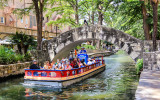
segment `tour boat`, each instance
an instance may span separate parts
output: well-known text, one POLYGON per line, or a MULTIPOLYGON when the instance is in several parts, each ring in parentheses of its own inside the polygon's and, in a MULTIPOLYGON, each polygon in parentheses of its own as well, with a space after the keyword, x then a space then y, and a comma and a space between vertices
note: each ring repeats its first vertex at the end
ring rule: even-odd
MULTIPOLYGON (((105 66, 106 66, 104 62, 103 57, 102 58, 96 59, 96 63, 93 64, 88 66, 84 66, 80 68, 74 68, 70 70, 53 70, 37 69, 25 69, 25 73, 24 80, 25 78, 25 83, 30 84, 39 85, 43 85, 59 87, 66 87, 74 83, 79 82, 90 77, 99 73, 105 70, 105 66)), ((85 59, 85 62, 87 62, 88 56, 87 54, 80 54, 77 56, 81 59, 85 59)))

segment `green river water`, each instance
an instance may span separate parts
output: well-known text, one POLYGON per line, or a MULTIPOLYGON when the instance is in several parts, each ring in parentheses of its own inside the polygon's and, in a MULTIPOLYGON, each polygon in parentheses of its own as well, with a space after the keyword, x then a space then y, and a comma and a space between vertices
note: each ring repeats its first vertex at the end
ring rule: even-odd
POLYGON ((116 54, 118 55, 113 55, 104 58, 106 65, 106 70, 101 73, 83 81, 70 86, 64 89, 58 89, 53 87, 33 86, 25 86, 23 85, 24 81, 22 77, 11 79, 5 82, 1 82, 0 85, 0 100, 65 100, 63 99, 76 100, 87 99, 91 100, 94 99, 105 100, 103 99, 112 100, 134 100, 135 98, 135 93, 138 83, 139 76, 137 74, 136 76, 135 66, 131 58, 128 56, 124 54, 116 54))

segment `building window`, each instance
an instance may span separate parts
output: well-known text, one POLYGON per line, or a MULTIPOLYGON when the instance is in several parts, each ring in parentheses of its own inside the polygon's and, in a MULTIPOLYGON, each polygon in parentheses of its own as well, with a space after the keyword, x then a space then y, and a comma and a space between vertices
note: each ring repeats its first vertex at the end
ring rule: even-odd
POLYGON ((14 21, 12 19, 12 18, 10 18, 10 22, 14 21))
POLYGON ((36 18, 37 17, 33 16, 33 26, 36 26, 36 18))
POLYGON ((3 23, 4 23, 4 17, 1 17, 0 22, 3 23))
POLYGON ((21 20, 21 23, 23 23, 23 17, 21 20))
POLYGON ((28 24, 28 20, 26 18, 26 24, 28 24))
POLYGON ((32 23, 32 19, 33 19, 31 15, 30 16, 30 28, 32 28, 33 24, 32 23))

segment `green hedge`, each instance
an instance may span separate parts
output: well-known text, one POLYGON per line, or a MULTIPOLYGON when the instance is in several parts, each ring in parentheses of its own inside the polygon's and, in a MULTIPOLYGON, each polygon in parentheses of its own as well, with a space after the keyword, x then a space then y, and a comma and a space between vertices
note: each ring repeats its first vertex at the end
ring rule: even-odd
POLYGON ((11 64, 19 62, 18 61, 22 62, 26 61, 30 61, 31 59, 31 57, 29 53, 25 54, 26 55, 17 54, 11 49, 9 49, 4 46, 0 45, 0 64, 11 64))

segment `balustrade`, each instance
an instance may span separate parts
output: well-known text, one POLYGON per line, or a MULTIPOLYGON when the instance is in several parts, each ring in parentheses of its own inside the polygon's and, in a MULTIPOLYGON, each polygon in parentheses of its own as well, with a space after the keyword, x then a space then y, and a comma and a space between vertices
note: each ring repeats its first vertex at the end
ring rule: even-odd
MULTIPOLYGON (((27 28, 21 28, 8 26, 2 25, 0 25, 0 33, 7 34, 15 34, 17 32, 22 32, 27 35, 31 35, 35 37, 37 37, 37 30, 35 30, 27 28)), ((56 33, 45 31, 43 31, 42 34, 43 37, 49 39, 55 37, 56 37, 56 33)), ((59 33, 58 34, 59 36, 59 33)))

